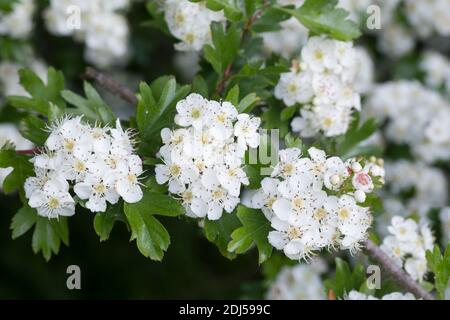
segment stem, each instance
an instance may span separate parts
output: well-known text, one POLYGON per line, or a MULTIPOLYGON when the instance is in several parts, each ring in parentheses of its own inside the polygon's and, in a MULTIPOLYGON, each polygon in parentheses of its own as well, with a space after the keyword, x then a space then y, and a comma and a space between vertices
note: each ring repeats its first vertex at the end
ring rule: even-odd
POLYGON ((34 154, 39 153, 39 149, 37 148, 33 148, 35 149, 21 150, 16 150, 17 155, 18 154, 27 155, 36 155, 34 154))
POLYGON ((90 80, 94 80, 102 87, 108 91, 118 96, 124 100, 134 105, 138 104, 138 100, 134 92, 127 87, 117 81, 106 75, 91 67, 87 67, 84 74, 82 76, 83 79, 90 80))
POLYGON ((376 245, 370 240, 366 240, 364 244, 366 250, 370 257, 377 261, 386 272, 400 285, 405 289, 413 294, 417 297, 426 300, 434 300, 433 296, 423 288, 406 273, 385 253, 376 245))
MULTIPOLYGON (((253 23, 261 17, 265 9, 270 5, 270 1, 269 0, 265 0, 263 5, 246 21, 241 36, 240 41, 241 47, 246 35, 250 31, 253 24, 253 23)), ((228 81, 231 75, 231 71, 233 63, 232 61, 231 63, 227 65, 226 69, 224 71, 220 81, 217 84, 215 90, 216 95, 221 96, 225 87, 226 82, 228 81)))

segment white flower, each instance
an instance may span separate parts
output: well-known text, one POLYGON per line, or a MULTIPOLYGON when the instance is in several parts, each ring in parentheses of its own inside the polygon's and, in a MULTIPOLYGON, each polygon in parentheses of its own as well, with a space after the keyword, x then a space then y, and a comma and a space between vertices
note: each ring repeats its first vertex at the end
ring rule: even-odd
POLYGON ((291 124, 293 131, 300 132, 302 137, 311 137, 322 131, 329 137, 343 134, 347 131, 351 118, 352 110, 361 110, 361 100, 355 85, 358 66, 356 56, 356 52, 351 42, 343 42, 321 37, 311 37, 303 48, 301 54, 301 62, 294 60, 292 71, 281 74, 280 79, 275 88, 275 97, 282 99, 287 106, 291 106, 295 104, 306 104, 300 111, 301 117, 295 117, 291 124))
POLYGON ((415 280, 421 282, 428 271, 425 251, 432 249, 434 244, 434 238, 431 231, 427 225, 423 225, 420 229, 415 221, 411 219, 405 219, 396 215, 392 219, 392 225, 387 228, 392 235, 385 238, 381 246, 381 249, 394 259, 398 265, 403 267, 410 276, 415 280))
POLYGON ((116 192, 114 187, 115 179, 114 175, 106 173, 102 177, 94 175, 89 175, 85 178, 83 182, 77 183, 74 187, 74 192, 83 200, 88 200, 85 206, 93 212, 105 212, 107 207, 106 202, 107 201, 112 204, 118 203, 119 198, 119 194, 116 192))
POLYGON ((290 148, 279 151, 279 160, 272 172, 271 176, 274 177, 280 175, 286 178, 294 175, 297 173, 298 161, 301 155, 301 150, 297 148, 290 148))
POLYGON ((128 48, 129 28, 125 16, 122 12, 128 7, 130 0, 93 0, 89 1, 77 0, 51 0, 50 5, 43 13, 44 21, 49 32, 58 36, 72 36, 77 41, 85 43, 86 47, 84 54, 86 60, 102 68, 122 64, 126 61, 128 53, 128 48), (75 5, 80 11, 81 20, 79 25, 72 25, 73 20, 70 14, 73 14, 69 9, 75 5))
POLYGON ((229 193, 221 184, 215 172, 211 169, 207 169, 202 176, 201 181, 202 186, 195 191, 200 197, 197 202, 195 199, 191 207, 193 212, 199 216, 203 215, 206 206, 208 219, 213 220, 218 220, 222 215, 223 209, 230 214, 239 202, 239 198, 229 193))
POLYGON ((33 21, 32 16, 35 9, 35 5, 33 0, 19 0, 21 1, 14 2, 12 7, 12 11, 8 13, 0 13, 0 35, 5 35, 10 36, 13 38, 22 39, 28 37, 33 28, 33 21))
POLYGON ((408 292, 404 294, 399 292, 393 292, 385 295, 381 297, 381 299, 378 298, 371 295, 367 295, 359 292, 355 290, 351 290, 348 294, 345 299, 348 300, 416 300, 416 299, 413 294, 408 292))
POLYGON ((251 200, 252 205, 256 208, 261 209, 266 217, 270 220, 273 215, 273 205, 277 200, 280 196, 278 190, 279 180, 271 178, 264 178, 261 182, 261 188, 253 196, 251 200))
POLYGON ((45 183, 42 189, 35 190, 29 199, 29 204, 31 208, 36 208, 39 215, 50 218, 56 218, 59 216, 72 216, 75 212, 75 202, 69 192, 69 185, 64 179, 51 179, 45 183))
POLYGON ((324 263, 324 261, 316 259, 309 265, 302 264, 290 267, 284 267, 278 274, 274 282, 270 287, 267 294, 267 299, 272 300, 326 300, 326 291, 320 276, 325 270, 319 265, 324 263))
POLYGON ((292 71, 287 73, 282 73, 279 81, 275 87, 274 94, 277 99, 282 99, 286 106, 291 106, 297 103, 303 104, 309 102, 313 98, 314 94, 312 83, 312 73, 309 71, 302 71, 298 72, 292 71))
POLYGON ((240 201, 241 185, 249 185, 249 180, 243 168, 245 152, 249 147, 256 148, 259 144, 259 137, 258 130, 260 122, 260 118, 252 118, 246 114, 239 114, 236 108, 229 102, 210 101, 197 94, 192 94, 177 103, 175 119, 176 124, 183 127, 172 131, 166 128, 161 131, 162 140, 164 144, 159 151, 158 156, 164 163, 156 165, 155 170, 157 183, 162 184, 168 183, 169 191, 175 198, 179 199, 187 211, 187 216, 217 220, 222 216, 223 211, 232 212, 240 201))
POLYGON ((247 114, 240 114, 237 116, 237 120, 238 120, 234 126, 234 134, 238 139, 238 143, 243 149, 247 150, 247 145, 252 148, 258 147, 259 143, 259 135, 258 130, 261 122, 260 118, 255 117, 251 117, 247 114))
POLYGON ((117 192, 126 202, 131 203, 135 203, 140 201, 143 197, 143 193, 138 180, 139 176, 143 173, 142 165, 142 161, 137 155, 132 155, 127 158, 127 163, 123 163, 121 168, 118 168, 118 178, 115 187, 117 192))
POLYGON ((174 46, 176 49, 182 51, 198 51, 202 49, 204 45, 211 42, 210 26, 212 22, 225 22, 225 18, 222 11, 214 11, 210 10, 202 3, 194 3, 187 0, 166 0, 163 6, 165 20, 172 35, 182 41, 174 46))
POLYGON ((205 123, 206 124, 208 120, 209 112, 207 104, 207 100, 198 94, 192 93, 184 99, 178 102, 176 106, 177 114, 175 118, 175 122, 177 125, 185 127, 192 126, 196 129, 201 129, 205 123))
POLYGON ((417 237, 417 231, 418 227, 416 222, 411 219, 404 220, 406 219, 397 216, 392 218, 391 225, 388 229, 390 233, 394 235, 400 241, 408 242, 409 241, 415 241, 417 237))
POLYGON ((368 208, 357 205, 354 194, 358 191, 349 189, 351 178, 355 173, 351 170, 351 164, 357 161, 352 158, 345 163, 338 157, 327 158, 326 152, 313 147, 308 150, 309 158, 301 156, 301 151, 297 148, 286 149, 279 152, 279 163, 273 168, 272 178, 265 178, 261 183, 262 188, 251 193, 251 201, 246 201, 251 207, 262 209, 266 218, 270 220, 273 230, 269 232, 268 238, 270 243, 276 248, 284 251, 285 255, 292 259, 308 259, 317 251, 327 248, 334 248, 349 249, 352 253, 359 249, 361 242, 367 238, 367 231, 372 222, 372 217, 368 208), (328 195, 327 191, 340 195, 339 197, 328 195), (326 190, 322 190, 325 181, 326 190))
POLYGON ((87 200, 86 207, 92 212, 104 212, 107 208, 107 203, 116 204, 121 196, 126 202, 133 203, 139 201, 143 195, 138 178, 143 172, 141 159, 133 153, 133 142, 130 132, 123 130, 118 119, 115 128, 91 126, 82 122, 82 117, 71 118, 65 117, 55 124, 49 127, 50 134, 45 143, 47 151, 37 155, 30 160, 34 164, 36 176, 28 178, 24 183, 25 195, 29 200, 30 206, 37 208, 39 214, 52 218, 56 218, 60 215, 74 215, 75 202, 70 195, 69 188, 72 184, 74 191, 80 199, 87 200))
POLYGON ((328 189, 333 190, 338 190, 342 185, 342 184, 349 175, 348 169, 342 160, 338 157, 331 157, 326 160, 326 169, 324 175, 324 184, 328 189))

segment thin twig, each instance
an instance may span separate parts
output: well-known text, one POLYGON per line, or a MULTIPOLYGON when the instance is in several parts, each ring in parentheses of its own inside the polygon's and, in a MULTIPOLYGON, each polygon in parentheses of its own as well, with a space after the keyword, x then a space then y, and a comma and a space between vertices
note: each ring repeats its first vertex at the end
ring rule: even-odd
POLYGON ((134 92, 122 84, 110 77, 106 75, 91 67, 87 67, 84 74, 82 76, 83 79, 90 80, 94 80, 102 87, 108 91, 118 96, 124 100, 134 105, 138 104, 138 100, 134 92))
MULTIPOLYGON (((245 23, 242 34, 241 33, 240 43, 241 47, 247 34, 251 30, 253 23, 261 17, 265 9, 270 5, 270 1, 265 0, 264 3, 245 23)), ((220 80, 217 84, 215 89, 215 93, 219 96, 221 96, 225 87, 226 82, 228 81, 231 75, 231 70, 234 62, 229 63, 224 71, 222 76, 220 80)))
POLYGON ((34 149, 22 150, 16 150, 17 155, 18 154, 25 155, 36 155, 34 154, 39 153, 39 149, 37 148, 32 148, 34 149))
POLYGON ((434 300, 433 296, 423 288, 406 273, 385 253, 375 244, 370 240, 365 240, 365 248, 370 257, 377 261, 381 266, 381 268, 387 272, 393 279, 407 291, 412 293, 418 298, 422 298, 425 300, 434 300))

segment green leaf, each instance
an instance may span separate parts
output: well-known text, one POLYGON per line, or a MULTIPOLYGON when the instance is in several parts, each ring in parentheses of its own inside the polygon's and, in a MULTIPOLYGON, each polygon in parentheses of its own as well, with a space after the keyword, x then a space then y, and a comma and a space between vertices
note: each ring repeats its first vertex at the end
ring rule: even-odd
POLYGON ((359 127, 358 128, 359 121, 359 117, 356 117, 351 125, 349 129, 343 137, 343 140, 338 144, 337 149, 338 154, 345 159, 349 158, 351 156, 355 156, 355 150, 360 143, 368 138, 377 130, 378 126, 376 119, 370 118, 359 127))
MULTIPOLYGON (((223 10, 227 19, 231 21, 238 21, 243 17, 242 10, 237 4, 237 0, 206 0, 206 7, 210 9, 210 10, 217 11, 223 10)), ((199 2, 204 0, 190 0, 193 2, 199 2)))
POLYGON ((192 85, 192 92, 197 93, 203 96, 203 97, 208 98, 209 96, 209 91, 208 86, 204 78, 200 75, 196 75, 193 80, 192 85))
POLYGON ((247 208, 241 205, 237 210, 237 215, 243 226, 233 231, 231 235, 232 241, 230 241, 227 248, 229 252, 235 252, 239 254, 247 252, 255 243, 259 253, 259 263, 261 264, 269 258, 272 252, 272 247, 268 241, 268 234, 270 230, 270 222, 259 209, 258 210, 247 208))
POLYGON ((238 53, 240 42, 240 36, 236 25, 232 25, 225 31, 222 23, 216 22, 211 23, 211 32, 213 45, 208 44, 204 46, 204 55, 206 60, 210 63, 217 74, 222 75, 227 67, 229 65, 233 62, 238 53))
POLYGON ((285 136, 285 140, 286 148, 297 148, 301 150, 305 149, 304 148, 304 145, 302 141, 299 137, 295 137, 290 133, 289 133, 285 136))
POLYGON ((47 125, 45 121, 41 119, 34 115, 30 114, 22 119, 20 123, 20 132, 22 136, 35 144, 35 145, 39 146, 43 146, 48 137, 49 133, 45 131, 47 125))
POLYGON ((261 17, 254 22, 252 26, 253 30, 258 33, 267 32, 272 32, 276 31, 281 30, 280 22, 281 22, 290 18, 291 14, 278 10, 274 8, 268 7, 264 11, 261 17))
POLYGON ((12 239, 16 239, 24 234, 33 227, 36 222, 37 218, 37 214, 35 209, 30 208, 28 205, 24 205, 14 216, 10 228, 12 231, 12 239))
POLYGON ((9 103, 16 108, 24 109, 30 111, 34 111, 46 116, 48 115, 51 102, 52 103, 63 110, 65 109, 65 103, 60 94, 60 93, 64 88, 64 77, 62 73, 52 68, 49 68, 47 74, 47 85, 32 71, 29 69, 22 69, 19 71, 20 83, 25 90, 31 95, 31 98, 27 97, 13 96, 8 97, 7 99, 9 103))
POLYGON ((2 149, 0 152, 0 168, 13 167, 14 170, 5 178, 3 185, 3 192, 9 193, 14 191, 18 188, 23 194, 23 185, 26 179, 27 178, 34 175, 33 167, 29 159, 26 155, 17 154, 14 149, 2 149))
POLYGON ((205 235, 208 240, 216 245, 223 256, 231 260, 235 258, 237 254, 227 251, 227 245, 231 239, 231 234, 233 230, 239 226, 239 221, 234 213, 229 214, 225 212, 219 220, 214 220, 204 219, 204 229, 205 235))
POLYGON ((442 255, 438 245, 435 245, 434 249, 431 252, 430 250, 426 252, 426 256, 429 269, 434 273, 435 285, 438 295, 439 299, 445 299, 445 293, 450 277, 450 241, 445 248, 444 254, 442 255))
POLYGON ((144 189, 143 198, 137 203, 133 204, 133 207, 144 213, 154 215, 159 215, 173 217, 181 215, 185 213, 184 207, 175 199, 169 195, 151 191, 144 189))
POLYGON ((36 224, 32 239, 32 249, 35 254, 41 251, 45 259, 49 261, 53 253, 54 254, 58 254, 60 248, 61 242, 67 245, 69 244, 67 218, 63 217, 56 219, 48 219, 40 216, 36 216, 36 224))
POLYGON ((229 90, 225 99, 227 101, 231 103, 235 106, 237 106, 239 102, 239 87, 240 86, 236 85, 229 90))
POLYGON ((2 11, 4 13, 9 13, 13 8, 14 4, 18 2, 18 0, 0 0, 0 15, 2 11))
POLYGON ((295 17, 314 34, 325 34, 338 40, 347 41, 354 39, 360 36, 361 34, 356 23, 348 19, 347 20, 348 12, 343 9, 336 7, 338 0, 306 0, 302 6, 296 9, 280 8, 278 9, 295 17))
POLYGON ((366 276, 364 267, 359 263, 354 267, 353 272, 349 267, 348 263, 340 258, 336 258, 335 261, 336 267, 336 271, 333 279, 327 279, 324 283, 327 289, 331 289, 335 293, 338 298, 342 298, 349 292, 354 289, 358 290, 363 286, 366 281, 366 276))
POLYGON ((100 238, 101 242, 109 239, 109 236, 113 228, 116 221, 123 220, 123 212, 122 203, 119 203, 115 205, 109 205, 105 213, 97 213, 94 218, 94 229, 97 234, 100 238))
POLYGON ((157 151, 161 143, 160 130, 166 127, 172 127, 176 104, 179 100, 183 99, 190 91, 190 86, 177 86, 176 82, 174 77, 163 76, 152 82, 150 86, 145 83, 140 83, 140 92, 138 96, 138 102, 136 119, 141 139, 142 147, 146 148, 147 155, 152 155, 157 151))
POLYGON ((249 113, 261 99, 254 93, 250 93, 244 97, 237 105, 237 109, 239 113, 249 113))
POLYGON ((149 21, 145 21, 145 22, 141 24, 144 26, 151 27, 155 28, 161 31, 168 36, 172 36, 167 25, 166 21, 164 17, 164 12, 158 9, 160 8, 160 7, 157 2, 149 2, 146 4, 146 8, 148 12, 153 19, 149 21))
POLYGON ((170 243, 170 237, 167 231, 161 223, 153 216, 147 212, 142 211, 142 207, 135 204, 124 203, 124 211, 131 229, 131 236, 130 241, 136 240, 137 246, 139 250, 144 256, 156 261, 160 261, 163 259, 164 253, 167 250, 170 243))
POLYGON ((66 110, 69 112, 78 115, 83 115, 84 118, 94 123, 100 121, 103 125, 114 123, 117 117, 114 114, 110 106, 106 104, 92 85, 87 82, 84 82, 84 90, 86 98, 81 97, 81 96, 69 90, 64 90, 60 93, 64 99, 75 108, 70 108, 66 110))
POLYGON ((299 105, 292 105, 294 106, 287 107, 282 110, 281 115, 280 117, 282 121, 290 120, 295 114, 298 110, 299 109, 299 105))

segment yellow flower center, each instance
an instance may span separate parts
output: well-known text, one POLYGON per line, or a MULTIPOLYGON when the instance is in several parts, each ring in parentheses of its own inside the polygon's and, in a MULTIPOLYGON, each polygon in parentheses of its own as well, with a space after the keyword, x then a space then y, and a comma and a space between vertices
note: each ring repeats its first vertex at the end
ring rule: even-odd
POLYGON ((303 199, 299 197, 295 197, 292 201, 292 204, 294 208, 298 209, 302 207, 303 203, 303 199))
POLYGON ((274 203, 277 199, 276 197, 269 197, 266 201, 266 205, 268 208, 272 208, 272 207, 274 203))
POLYGON ((215 189, 217 190, 213 191, 212 195, 213 199, 218 200, 222 198, 223 196, 223 191, 219 189, 215 189))
POLYGON ((350 215, 350 213, 348 209, 346 208, 341 208, 343 209, 339 210, 339 214, 338 212, 339 218, 340 218, 344 220, 348 218, 350 215))
POLYGON ((191 114, 192 118, 196 119, 200 118, 201 114, 200 110, 196 108, 193 108, 191 114))
POLYGON ((316 50, 314 54, 315 59, 320 60, 322 60, 324 57, 323 51, 321 50, 316 50))
POLYGON ((128 181, 133 184, 137 183, 137 178, 135 174, 129 173, 127 177, 128 181))
POLYGON ((175 165, 170 166, 169 171, 172 176, 178 176, 181 172, 181 167, 179 165, 173 164, 175 165))
POLYGON ((75 144, 73 140, 69 139, 65 139, 64 142, 64 147, 67 151, 71 152, 73 149, 75 144))
POLYGON ((297 86, 294 84, 289 84, 288 89, 287 87, 288 92, 293 93, 296 91, 297 91, 297 86))
POLYGON ((324 128, 330 128, 332 126, 333 122, 333 121, 330 117, 326 117, 323 121, 323 124, 324 128))
POLYGON ((314 217, 316 220, 320 220, 324 218, 326 215, 326 211, 322 208, 318 208, 320 209, 317 209, 314 215, 314 217))
POLYGON ((289 226, 287 233, 289 239, 291 240, 299 238, 301 236, 301 232, 298 228, 291 226, 289 226))
POLYGON ((285 163, 282 169, 283 172, 287 175, 292 175, 294 171, 295 168, 293 164, 291 163, 287 163, 286 165, 285 163))
POLYGON ((52 209, 56 209, 58 208, 60 204, 59 199, 55 198, 57 197, 53 197, 49 199, 48 204, 49 208, 52 209))
POLYGON ((106 189, 107 188, 103 185, 105 184, 100 183, 94 186, 94 190, 97 194, 101 194, 105 193, 106 189))
POLYGON ((85 171, 86 170, 86 166, 85 166, 84 162, 83 162, 78 159, 76 159, 74 165, 74 169, 75 171, 80 173, 85 171))

